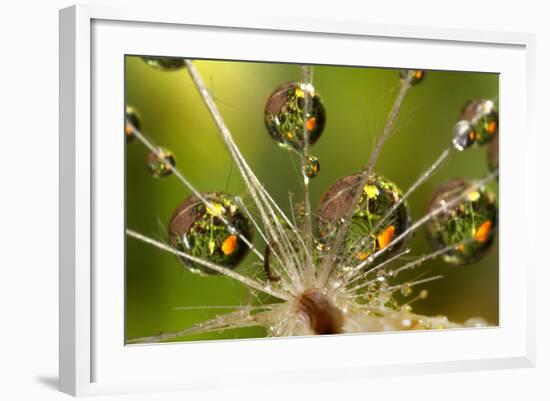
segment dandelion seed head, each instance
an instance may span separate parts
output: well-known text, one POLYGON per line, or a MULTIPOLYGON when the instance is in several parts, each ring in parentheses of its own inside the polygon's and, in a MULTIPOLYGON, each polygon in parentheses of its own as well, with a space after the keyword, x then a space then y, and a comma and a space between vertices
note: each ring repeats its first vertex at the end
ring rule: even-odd
MULTIPOLYGON (((321 199, 320 207, 313 213, 309 197, 309 180, 320 172, 318 160, 309 154, 309 148, 319 139, 325 123, 325 109, 312 83, 312 67, 303 67, 303 82, 283 84, 272 93, 265 108, 265 124, 270 135, 288 152, 296 152, 305 162, 303 171, 304 201, 292 205, 292 219, 287 216, 252 170, 238 148, 213 99, 192 61, 180 59, 176 66, 155 60, 146 62, 156 68, 171 69, 182 68, 190 77, 213 118, 220 135, 244 183, 251 202, 250 211, 237 200, 224 203, 198 192, 172 163, 168 168, 191 191, 206 216, 197 237, 192 242, 187 232, 181 232, 167 245, 130 231, 129 235, 176 255, 184 263, 193 264, 195 271, 223 274, 251 289, 273 297, 270 301, 256 305, 241 305, 229 313, 225 313, 178 332, 136 339, 136 342, 164 341, 190 334, 253 326, 263 326, 269 336, 325 335, 382 331, 438 329, 454 327, 480 327, 488 324, 482 318, 471 318, 463 325, 452 322, 445 316, 422 316, 413 312, 411 302, 427 299, 428 291, 422 288, 412 300, 413 287, 441 277, 436 276, 413 280, 403 276, 400 272, 416 268, 424 262, 470 246, 472 241, 489 246, 494 221, 485 219, 468 227, 468 238, 445 242, 443 247, 406 263, 401 260, 410 250, 402 251, 402 246, 413 232, 438 218, 457 219, 456 209, 466 201, 470 204, 478 203, 483 194, 483 179, 460 188, 465 192, 435 200, 431 211, 413 224, 405 201, 415 189, 428 179, 446 158, 453 146, 453 139, 449 138, 449 147, 418 179, 407 192, 403 192, 392 182, 376 174, 374 167, 383 144, 395 129, 394 124, 405 96, 411 87, 421 83, 426 76, 423 70, 400 70, 401 89, 391 109, 382 133, 364 169, 358 173, 344 177, 330 196, 321 199), (263 275, 249 276, 234 270, 236 263, 225 263, 230 256, 247 247, 262 261, 263 275), (256 228, 265 243, 265 252, 259 252, 250 240, 252 226, 256 228), (207 254, 197 255, 195 244, 206 238, 207 254), (236 215, 246 221, 246 225, 234 225, 236 215), (340 205, 330 206, 334 199, 340 199, 340 205), (449 211, 456 214, 448 218, 449 211)), ((470 107, 475 115, 460 115, 469 126, 475 126, 476 134, 493 135, 497 128, 495 105, 490 101, 479 101, 470 107), (487 118, 483 127, 478 124, 481 118, 487 118)), ((157 149, 139 131, 139 126, 131 134, 151 149, 157 149)), ((497 170, 484 180, 497 177, 497 170)))

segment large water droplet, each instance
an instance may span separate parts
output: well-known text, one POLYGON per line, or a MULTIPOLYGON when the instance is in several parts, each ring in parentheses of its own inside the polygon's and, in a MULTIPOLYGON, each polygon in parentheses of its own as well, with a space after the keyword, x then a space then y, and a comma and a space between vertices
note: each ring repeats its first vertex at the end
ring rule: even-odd
MULTIPOLYGON (((495 194, 488 187, 479 187, 468 194, 460 201, 432 218, 427 225, 428 238, 433 248, 437 250, 457 244, 455 248, 445 253, 442 257, 446 262, 457 265, 462 265, 475 262, 482 258, 490 248, 496 231, 498 211, 495 194)), ((441 204, 449 204, 450 200, 460 196, 473 186, 472 182, 462 179, 454 179, 438 187, 433 195, 429 205, 429 210, 431 211, 439 208, 441 204)))
POLYGON ((307 86, 303 84, 294 82, 284 84, 279 87, 271 94, 266 103, 264 115, 265 125, 269 133, 275 140, 281 144, 288 145, 298 150, 304 149, 304 129, 307 130, 309 145, 313 145, 320 137, 325 127, 326 115, 324 107, 320 97, 311 85, 307 86), (304 122, 304 114, 305 96, 309 96, 309 110, 304 122))
MULTIPOLYGON (((252 226, 246 214, 241 211, 232 196, 222 192, 215 193, 203 193, 202 195, 210 204, 210 209, 197 197, 193 195, 185 199, 175 210, 170 221, 169 228, 170 241, 173 246, 189 254, 197 257, 228 268, 234 268, 243 260, 249 250, 243 239, 228 228, 221 218, 222 217, 242 235, 250 241, 252 237, 252 226)), ((210 274, 217 274, 217 273, 201 265, 182 258, 182 262, 186 267, 195 272, 210 274)))

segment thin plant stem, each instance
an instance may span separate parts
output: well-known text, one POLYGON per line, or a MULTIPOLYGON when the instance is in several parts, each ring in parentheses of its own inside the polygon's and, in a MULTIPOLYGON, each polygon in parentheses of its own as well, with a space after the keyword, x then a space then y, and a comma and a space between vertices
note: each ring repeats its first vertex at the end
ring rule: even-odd
POLYGON ((451 251, 462 245, 466 245, 476 240, 472 237, 454 244, 449 245, 445 247, 431 253, 421 256, 417 259, 406 264, 396 269, 392 272, 394 277, 403 271, 412 269, 416 267, 429 260, 434 259, 451 251))
POLYGON ((302 169, 304 193, 305 225, 306 247, 306 265, 304 269, 305 283, 306 287, 312 286, 315 278, 315 269, 313 265, 313 257, 312 259, 313 245, 312 220, 310 196, 309 179, 305 173, 307 166, 309 155, 309 131, 307 127, 307 123, 311 108, 311 95, 309 90, 312 86, 313 80, 313 67, 305 64, 302 68, 302 82, 305 87, 304 94, 303 127, 303 136, 304 140, 302 160, 302 169))
POLYGON ((235 199, 240 208, 244 211, 247 216, 252 222, 254 226, 265 243, 266 244, 270 243, 269 242, 269 241, 259 225, 259 223, 254 218, 251 213, 246 206, 243 200, 240 196, 236 196, 235 199))
POLYGON ((201 265, 225 276, 232 278, 248 287, 275 297, 282 300, 289 300, 292 298, 287 294, 267 286, 263 283, 246 276, 240 274, 228 268, 194 256, 183 252, 175 248, 130 229, 126 230, 127 235, 159 249, 201 265))
POLYGON ((135 345, 151 343, 159 343, 174 339, 188 335, 210 332, 216 330, 221 330, 231 328, 238 328, 249 327, 258 325, 258 323, 251 311, 250 307, 246 306, 242 306, 236 311, 218 316, 214 318, 185 329, 173 332, 163 333, 158 334, 158 335, 134 338, 127 341, 125 345, 135 345))
MULTIPOLYGON (((410 282, 405 283, 409 287, 413 287, 418 285, 427 283, 433 281, 438 280, 444 277, 443 275, 436 275, 438 276, 434 276, 423 279, 410 282)), ((403 283, 398 285, 388 287, 388 291, 392 292, 398 290, 399 290, 403 287, 403 283)))
MULTIPOLYGON (((384 261, 373 268, 367 271, 362 274, 357 274, 352 280, 347 280, 345 285, 348 286, 352 284, 361 279, 365 278, 370 275, 383 268, 405 255, 410 253, 411 249, 406 249, 402 251, 384 261)), ((343 286, 338 289, 337 293, 342 292, 345 287, 343 286)))
MULTIPOLYGON (((256 221, 240 197, 236 197, 237 202, 241 208, 252 222, 258 232, 264 241, 266 246, 269 247, 270 245, 269 241, 265 234, 264 234, 256 221)), ((288 281, 287 277, 291 277, 290 272, 286 268, 278 253, 274 252, 273 255, 276 259, 279 264, 284 271, 286 276, 283 276, 283 281, 287 287, 293 286, 288 281)), ((264 255, 264 263, 266 263, 266 255, 264 255)))
POLYGON ((203 306, 185 306, 175 307, 171 310, 204 310, 231 309, 238 309, 259 310, 264 310, 270 308, 266 305, 207 305, 203 306))

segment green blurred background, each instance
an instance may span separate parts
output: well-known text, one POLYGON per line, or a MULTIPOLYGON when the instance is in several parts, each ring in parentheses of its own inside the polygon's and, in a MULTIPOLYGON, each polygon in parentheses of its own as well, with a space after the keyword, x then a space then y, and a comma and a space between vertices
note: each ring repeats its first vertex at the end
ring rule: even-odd
MULTIPOLYGON (((138 110, 142 118, 142 131, 158 145, 172 150, 176 157, 177 166, 200 191, 225 191, 243 195, 245 187, 219 137, 214 124, 185 69, 166 72, 149 67, 138 56, 126 56, 126 102, 138 110)), ((321 96, 327 111, 327 123, 321 138, 309 151, 321 161, 321 172, 311 183, 311 197, 314 208, 321 194, 339 177, 359 171, 368 158, 376 137, 380 132, 399 86, 398 71, 389 69, 330 66, 314 66, 314 86, 321 96)), ((266 132, 263 121, 264 105, 271 92, 282 83, 300 80, 301 71, 298 65, 243 62, 197 60, 196 65, 217 101, 219 108, 239 147, 258 177, 285 211, 289 211, 289 190, 300 201, 301 189, 296 157, 279 147, 266 132)), ((219 310, 206 309, 178 310, 174 308, 189 306, 238 305, 249 301, 250 295, 244 286, 224 277, 200 277, 185 270, 174 257, 133 239, 128 239, 126 246, 126 339, 179 330, 218 314, 219 310)), ((498 74, 429 71, 422 83, 412 88, 405 101, 397 123, 398 130, 387 142, 376 167, 377 172, 392 180, 404 191, 435 160, 450 142, 453 126, 464 104, 473 97, 483 97, 498 101, 498 74)), ((476 315, 498 325, 498 238, 488 255, 478 263, 462 267, 449 266, 438 260, 427 262, 412 272, 411 277, 429 270, 430 275, 445 274, 443 279, 421 286, 429 291, 429 297, 412 305, 415 312, 430 315, 445 315, 458 323, 476 315)), ((146 148, 136 141, 126 147, 126 227, 158 239, 166 240, 167 225, 172 212, 190 193, 174 176, 156 180, 145 170, 146 148)), ((437 185, 453 177, 479 178, 488 173, 485 148, 474 148, 461 153, 455 150, 442 168, 408 200, 413 219, 417 219, 425 213, 427 200, 437 185)), ((264 337, 265 331, 259 327, 190 336, 184 340, 264 337)), ((415 256, 431 251, 425 238, 425 231, 421 228, 409 242, 415 256)), ((247 273, 259 273, 261 267, 255 266, 256 257, 251 253, 236 270, 247 273)), ((261 238, 256 234, 255 243, 263 250, 261 238)), ((492 182, 492 188, 498 191, 498 185, 492 182)))

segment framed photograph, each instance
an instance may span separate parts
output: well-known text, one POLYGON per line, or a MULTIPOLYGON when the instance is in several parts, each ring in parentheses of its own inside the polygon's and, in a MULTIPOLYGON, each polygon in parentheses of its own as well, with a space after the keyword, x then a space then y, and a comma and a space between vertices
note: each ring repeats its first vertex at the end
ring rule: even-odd
POLYGON ((288 19, 244 18, 240 20, 139 9, 114 9, 102 6, 73 6, 60 12, 60 181, 61 185, 60 260, 60 390, 73 395, 196 389, 245 384, 327 379, 533 366, 534 354, 533 253, 528 252, 537 215, 531 199, 534 143, 530 114, 533 109, 533 39, 532 35, 288 19))

